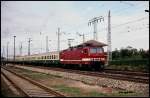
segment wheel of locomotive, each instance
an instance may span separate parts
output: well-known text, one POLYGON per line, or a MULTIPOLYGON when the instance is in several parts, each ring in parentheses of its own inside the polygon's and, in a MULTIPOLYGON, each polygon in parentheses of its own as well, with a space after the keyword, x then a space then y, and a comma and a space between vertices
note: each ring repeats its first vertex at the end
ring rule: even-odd
POLYGON ((94 71, 98 71, 100 68, 100 63, 99 62, 95 62, 95 61, 91 63, 91 70, 94 71))
POLYGON ((102 71, 104 68, 104 64, 101 62, 93 62, 92 67, 92 71, 102 71))

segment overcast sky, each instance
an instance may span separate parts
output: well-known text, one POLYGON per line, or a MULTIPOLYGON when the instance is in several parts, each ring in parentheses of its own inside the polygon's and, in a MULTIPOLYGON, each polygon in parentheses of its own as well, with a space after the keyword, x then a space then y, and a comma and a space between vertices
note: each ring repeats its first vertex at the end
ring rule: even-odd
POLYGON ((101 16, 105 17, 103 22, 99 22, 97 26, 98 30, 98 41, 102 42, 107 44, 107 37, 108 15, 108 11, 111 10, 111 24, 112 50, 119 49, 123 47, 131 46, 138 49, 142 48, 146 50, 149 49, 149 14, 143 10, 148 9, 149 11, 149 2, 147 1, 90 1, 1 1, 1 53, 6 56, 6 52, 7 42, 9 42, 9 56, 13 55, 13 36, 16 35, 16 55, 20 54, 19 48, 22 41, 22 55, 28 55, 28 39, 30 38, 32 39, 31 44, 31 54, 40 53, 46 51, 46 36, 48 36, 49 42, 49 51, 57 51, 57 37, 56 33, 59 26, 61 34, 60 39, 61 41, 60 46, 60 50, 68 48, 68 43, 67 39, 74 38, 73 42, 71 43, 73 46, 81 43, 83 38, 75 33, 78 32, 85 35, 85 41, 93 39, 93 26, 88 26, 89 20, 95 17, 101 16))

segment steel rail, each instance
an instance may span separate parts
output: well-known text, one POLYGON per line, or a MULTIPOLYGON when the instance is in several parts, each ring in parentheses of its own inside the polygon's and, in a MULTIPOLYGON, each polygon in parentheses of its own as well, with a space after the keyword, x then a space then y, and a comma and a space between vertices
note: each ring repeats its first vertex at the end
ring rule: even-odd
MULTIPOLYGON (((57 97, 64 97, 66 96, 57 91, 55 91, 51 88, 47 87, 44 85, 40 83, 30 79, 31 78, 25 77, 17 73, 3 67, 2 68, 8 71, 21 78, 26 80, 32 84, 33 84, 43 89, 51 94, 55 95, 57 97)), ((27 94, 25 94, 28 96, 31 96, 27 94)), ((21 88, 20 87, 20 89, 21 89, 21 88)), ((24 90, 24 92, 25 92, 25 91, 24 90)))
POLYGON ((5 74, 1 71, 2 75, 14 86, 17 90, 18 91, 22 93, 25 97, 31 97, 27 94, 29 93, 26 93, 23 89, 16 85, 16 83, 15 83, 5 74))

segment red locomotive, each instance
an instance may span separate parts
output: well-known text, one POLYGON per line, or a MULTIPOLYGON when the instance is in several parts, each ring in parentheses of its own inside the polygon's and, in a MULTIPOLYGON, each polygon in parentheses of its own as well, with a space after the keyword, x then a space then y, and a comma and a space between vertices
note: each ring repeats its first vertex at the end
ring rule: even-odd
POLYGON ((106 62, 106 53, 104 53, 104 51, 103 47, 108 45, 103 43, 95 41, 96 40, 90 40, 82 44, 72 47, 71 47, 68 49, 64 50, 60 52, 60 63, 66 65, 70 65, 71 67, 71 63, 73 65, 79 65, 81 68, 82 66, 86 67, 95 68, 93 69, 99 70, 103 69, 106 62))

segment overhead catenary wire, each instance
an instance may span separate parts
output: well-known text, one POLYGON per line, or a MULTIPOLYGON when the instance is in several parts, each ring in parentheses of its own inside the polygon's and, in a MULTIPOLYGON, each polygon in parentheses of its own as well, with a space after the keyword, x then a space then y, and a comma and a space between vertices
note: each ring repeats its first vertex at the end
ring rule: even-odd
MULTIPOLYGON (((85 25, 83 24, 87 25, 87 21, 84 21, 86 22, 82 22, 81 24, 77 24, 79 25, 72 27, 74 28, 70 28, 66 30, 64 31, 66 32, 70 32, 68 31, 76 30, 74 29, 82 26, 80 25, 85 25)), ((117 9, 117 10, 113 12, 113 10, 111 9, 112 13, 112 14, 116 14, 116 12, 119 13, 117 12, 122 12, 127 9, 131 8, 131 5, 130 7, 124 8, 123 8, 120 10, 117 9)), ((102 17, 107 17, 107 15, 106 15, 102 17)), ((144 5, 142 3, 142 6, 146 6, 144 5)), ((116 8, 117 7, 112 7, 112 8, 116 8)), ((140 5, 141 5, 141 4, 137 4, 140 5)), ((137 5, 136 4, 136 6, 137 6, 137 5)), ((137 8, 137 10, 138 10, 138 9, 137 8)))

